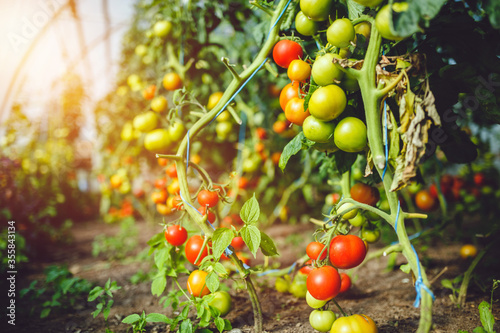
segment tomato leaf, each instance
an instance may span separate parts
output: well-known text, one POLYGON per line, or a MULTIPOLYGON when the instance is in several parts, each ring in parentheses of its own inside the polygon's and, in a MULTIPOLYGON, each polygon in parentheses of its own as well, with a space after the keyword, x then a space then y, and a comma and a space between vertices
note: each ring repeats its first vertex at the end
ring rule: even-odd
POLYGON ((224 265, 218 262, 211 267, 213 267, 213 271, 217 273, 219 275, 227 275, 227 271, 224 266, 224 265))
POLYGON ((353 0, 347 0, 347 7, 349 15, 349 19, 352 20, 353 20, 361 16, 366 7, 358 3, 353 0))
POLYGON ((277 251, 276 247, 272 239, 266 234, 262 231, 260 231, 261 237, 260 248, 262 252, 265 256, 274 256, 279 255, 277 251))
MULTIPOLYGON (((408 8, 406 11, 398 12, 391 11, 392 15, 391 29, 396 35, 405 36, 411 35, 421 30, 421 26, 428 27, 430 20, 438 14, 441 8, 446 2, 446 0, 419 0, 417 1, 408 1, 408 8)), ((393 1, 390 1, 391 4, 393 1)))
POLYGON ((161 270, 151 284, 151 293, 156 296, 160 296, 166 288, 167 282, 165 274, 165 270, 161 270))
POLYGON ((161 322, 169 324, 173 321, 172 320, 166 316, 162 314, 158 313, 151 313, 146 316, 146 321, 150 323, 157 322, 161 322))
POLYGON ((400 266, 400 270, 408 274, 410 273, 411 268, 409 264, 405 264, 400 266))
POLYGON ((490 305, 488 302, 484 301, 482 302, 481 302, 478 308, 479 309, 480 319, 483 326, 487 333, 493 333, 493 332, 495 321, 494 317, 491 311, 490 305))
POLYGON ((257 223, 260 215, 260 209, 259 204, 256 198, 254 193, 253 197, 246 201, 241 209, 240 214, 241 219, 247 224, 249 225, 257 223))
POLYGON ((357 158, 357 154, 355 153, 349 153, 339 150, 333 154, 335 161, 336 166, 339 173, 340 174, 342 174, 351 169, 352 166, 355 162, 357 158))
POLYGON ((219 228, 214 231, 213 237, 212 235, 213 247, 213 254, 214 258, 220 258, 226 248, 230 245, 232 240, 234 237, 234 233, 231 229, 225 228, 219 228))
POLYGON ((181 324, 179 328, 179 331, 182 333, 193 333, 193 324, 190 319, 185 319, 181 324))
POLYGON ((302 142, 305 137, 303 133, 304 132, 300 132, 286 145, 280 157, 279 166, 282 171, 284 171, 289 159, 294 155, 298 153, 303 147, 303 143, 302 142))
POLYGON ((169 258, 169 249, 165 247, 159 250, 155 251, 154 258, 155 264, 159 270, 163 268, 165 263, 169 258))
POLYGON ((256 256, 257 250, 259 249, 261 241, 261 235, 260 231, 256 226, 252 225, 245 225, 240 231, 241 236, 255 258, 256 256))
POLYGON ((224 319, 220 318, 221 317, 216 317, 214 320, 214 322, 219 332, 223 332, 223 331, 225 328, 225 324, 224 319))
POLYGON ((133 314, 126 317, 122 320, 122 323, 128 324, 132 324, 140 320, 141 319, 139 315, 137 314, 133 314))
POLYGON ((214 292, 218 290, 220 284, 218 275, 213 271, 207 275, 205 282, 206 280, 206 285, 208 289, 212 292, 214 292))
POLYGON ((455 289, 452 283, 449 279, 445 279, 441 280, 441 283, 443 287, 453 290, 455 289))

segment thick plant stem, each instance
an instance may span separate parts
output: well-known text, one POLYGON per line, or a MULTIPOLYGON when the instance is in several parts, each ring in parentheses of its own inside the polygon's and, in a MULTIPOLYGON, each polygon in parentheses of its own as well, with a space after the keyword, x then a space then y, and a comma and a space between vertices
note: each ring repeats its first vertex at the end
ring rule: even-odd
MULTIPOLYGON (((378 84, 376 81, 376 66, 378 62, 381 44, 381 36, 373 24, 369 44, 362 69, 357 74, 364 105, 366 117, 368 142, 371 150, 375 167, 383 180, 384 187, 390 207, 390 218, 386 218, 387 222, 393 226, 396 230, 400 246, 403 254, 406 258, 414 275, 418 277, 420 271, 420 276, 424 285, 430 287, 424 268, 421 266, 410 242, 407 234, 404 222, 405 218, 404 213, 400 210, 398 198, 396 192, 390 192, 393 180, 392 172, 389 168, 384 172, 386 162, 384 150, 381 119, 381 101, 384 96, 380 92, 377 88, 378 84)), ((432 296, 421 288, 421 300, 420 304, 421 310, 421 316, 417 333, 426 333, 430 331, 432 320, 432 296)))

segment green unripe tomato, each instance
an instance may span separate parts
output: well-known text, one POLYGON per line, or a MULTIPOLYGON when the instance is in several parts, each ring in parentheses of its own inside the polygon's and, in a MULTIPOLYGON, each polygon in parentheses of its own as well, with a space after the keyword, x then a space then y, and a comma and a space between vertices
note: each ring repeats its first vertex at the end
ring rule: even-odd
MULTIPOLYGON (((404 39, 409 36, 399 36, 393 33, 391 26, 392 26, 391 21, 391 8, 389 4, 387 4, 380 9, 376 16, 375 21, 375 26, 383 38, 394 41, 399 41, 404 39)), ((402 12, 408 10, 408 3, 404 2, 394 3, 392 6, 392 10, 395 12, 402 12)))
POLYGON ((301 11, 297 13, 295 20, 295 26, 297 31, 301 34, 305 36, 311 36, 315 35, 318 31, 318 24, 317 22, 312 20, 305 15, 302 11, 301 11))
POLYGON ((341 18, 343 19, 338 19, 333 22, 327 30, 327 38, 328 42, 334 46, 339 48, 343 48, 347 47, 354 41, 355 37, 355 32, 354 27, 351 21, 347 18, 341 18))
POLYGON ((367 242, 370 243, 374 243, 378 241, 380 239, 381 235, 380 229, 376 228, 375 229, 363 227, 361 231, 361 238, 367 242))
POLYGON ((340 55, 329 53, 324 54, 326 55, 318 56, 312 66, 311 75, 315 83, 321 86, 326 86, 332 84, 336 81, 340 81, 344 75, 340 65, 333 63, 334 58, 341 59, 340 55))
POLYGON ((381 4, 384 1, 382 0, 352 0, 355 2, 366 7, 374 8, 381 4))
POLYGON ((349 73, 345 73, 344 77, 341 83, 341 86, 344 90, 349 91, 357 91, 360 89, 358 81, 353 75, 349 73))
POLYGON ((347 99, 344 91, 338 85, 326 85, 328 86, 321 87, 314 91, 309 101, 309 112, 318 119, 326 122, 337 118, 344 110, 347 104, 347 99))
POLYGON ((185 127, 183 123, 178 121, 176 121, 171 124, 171 125, 168 129, 168 130, 171 140, 175 142, 180 140, 184 135, 185 133, 185 127))
POLYGON ((306 280, 307 282, 307 276, 303 274, 299 273, 295 276, 290 288, 290 293, 293 295, 298 298, 304 298, 306 297, 307 289, 307 285, 306 280))
POLYGON ((322 332, 328 332, 332 328, 333 324, 336 319, 336 316, 334 312, 330 310, 320 311, 322 310, 315 310, 311 312, 309 319, 311 325, 314 329, 319 331, 322 332))
POLYGON ((315 309, 317 309, 322 307, 328 302, 326 301, 318 300, 315 298, 307 291, 306 296, 306 301, 309 306, 315 309))
POLYGON ((329 142, 333 135, 335 128, 335 124, 332 122, 324 122, 311 115, 304 120, 303 127, 304 136, 308 139, 317 142, 321 143, 325 143, 329 142))
MULTIPOLYGON (((355 217, 358 213, 358 209, 353 209, 343 215, 342 218, 346 220, 349 220, 355 217)), ((354 204, 350 203, 344 203, 337 209, 337 213, 340 214, 354 206, 354 204)))
POLYGON ((171 140, 167 129, 157 129, 151 131, 147 133, 144 139, 144 145, 147 150, 152 151, 160 151, 170 146, 171 140))
POLYGON ((146 55, 147 51, 148 51, 147 46, 143 45, 144 44, 140 44, 136 46, 135 50, 135 54, 141 57, 145 55, 146 55))
POLYGON ((228 121, 221 121, 223 122, 218 122, 216 125, 216 130, 217 138, 219 138, 221 140, 225 140, 229 134, 232 130, 233 127, 232 122, 228 121))
POLYGON ((121 132, 121 139, 124 141, 130 141, 134 139, 134 129, 132 124, 133 123, 129 121, 124 124, 124 125, 121 132))
POLYGON ((172 24, 171 22, 166 20, 162 20, 155 23, 154 27, 153 25, 153 30, 154 34, 158 37, 164 37, 171 33, 172 28, 172 24))
POLYGON ((300 8, 303 13, 313 21, 322 21, 327 20, 329 16, 332 9, 333 0, 300 0, 300 8))
POLYGON ((286 293, 290 291, 291 284, 291 280, 289 275, 285 275, 284 277, 277 277, 275 281, 275 288, 278 292, 282 293, 286 293))
POLYGON ((134 117, 133 122, 133 127, 138 130, 142 132, 146 133, 156 128, 158 122, 158 118, 156 114, 152 111, 148 111, 146 112, 138 115, 134 117))
POLYGON ((359 152, 365 149, 367 145, 367 132, 366 125, 360 119, 353 117, 346 117, 340 121, 335 129, 334 136, 334 141, 338 148, 346 152, 359 152))
POLYGON ((212 294, 215 296, 211 302, 209 302, 209 305, 214 307, 219 310, 221 316, 225 316, 231 309, 232 305, 232 299, 229 293, 225 291, 218 291, 212 294))
POLYGON ((363 226, 366 222, 366 217, 365 219, 364 215, 359 212, 358 212, 355 217, 354 217, 351 219, 349 219, 349 223, 353 226, 355 227, 359 227, 363 226))

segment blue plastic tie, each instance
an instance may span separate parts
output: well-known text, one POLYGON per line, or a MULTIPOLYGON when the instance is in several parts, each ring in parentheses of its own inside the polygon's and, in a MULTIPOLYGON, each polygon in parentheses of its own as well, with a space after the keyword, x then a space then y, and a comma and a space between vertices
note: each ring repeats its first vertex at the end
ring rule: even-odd
MULTIPOLYGON (((413 251, 417 260, 418 274, 415 284, 416 295, 416 299, 414 303, 414 307, 419 307, 421 298, 422 298, 421 289, 424 289, 427 293, 431 295, 433 301, 435 300, 435 296, 429 288, 423 283, 423 279, 421 273, 420 263, 418 255, 414 247, 410 244, 413 251)), ((400 207, 400 203, 398 200, 398 208, 396 217, 395 230, 397 234, 397 227, 399 219, 400 207)), ((414 238, 418 237, 421 233, 422 232, 415 234, 413 238, 414 238)))
POLYGON ((285 6, 283 10, 280 14, 277 19, 271 27, 269 32, 267 38, 269 38, 269 36, 272 30, 276 27, 277 23, 278 23, 288 7, 291 2, 291 0, 288 0, 288 2, 285 6))

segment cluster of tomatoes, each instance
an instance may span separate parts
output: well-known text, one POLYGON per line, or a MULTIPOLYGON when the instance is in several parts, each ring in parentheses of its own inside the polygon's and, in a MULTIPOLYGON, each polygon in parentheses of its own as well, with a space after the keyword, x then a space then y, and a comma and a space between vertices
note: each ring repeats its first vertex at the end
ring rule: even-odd
MULTIPOLYGON (((179 225, 173 224, 165 228, 165 238, 168 243, 176 247, 182 247, 186 243, 184 250, 186 256, 193 265, 199 265, 202 259, 208 255, 208 245, 203 248, 204 240, 200 235, 191 236, 188 240, 188 234, 185 228, 179 225), (199 261, 195 261, 199 256, 199 261)), ((195 297, 203 297, 211 293, 206 284, 206 280, 208 273, 198 269, 191 272, 187 281, 187 289, 190 294, 195 297)), ((213 296, 213 298, 209 303, 209 305, 215 307, 219 312, 221 316, 225 315, 231 310, 232 302, 230 294, 225 291, 216 291, 213 296)))

